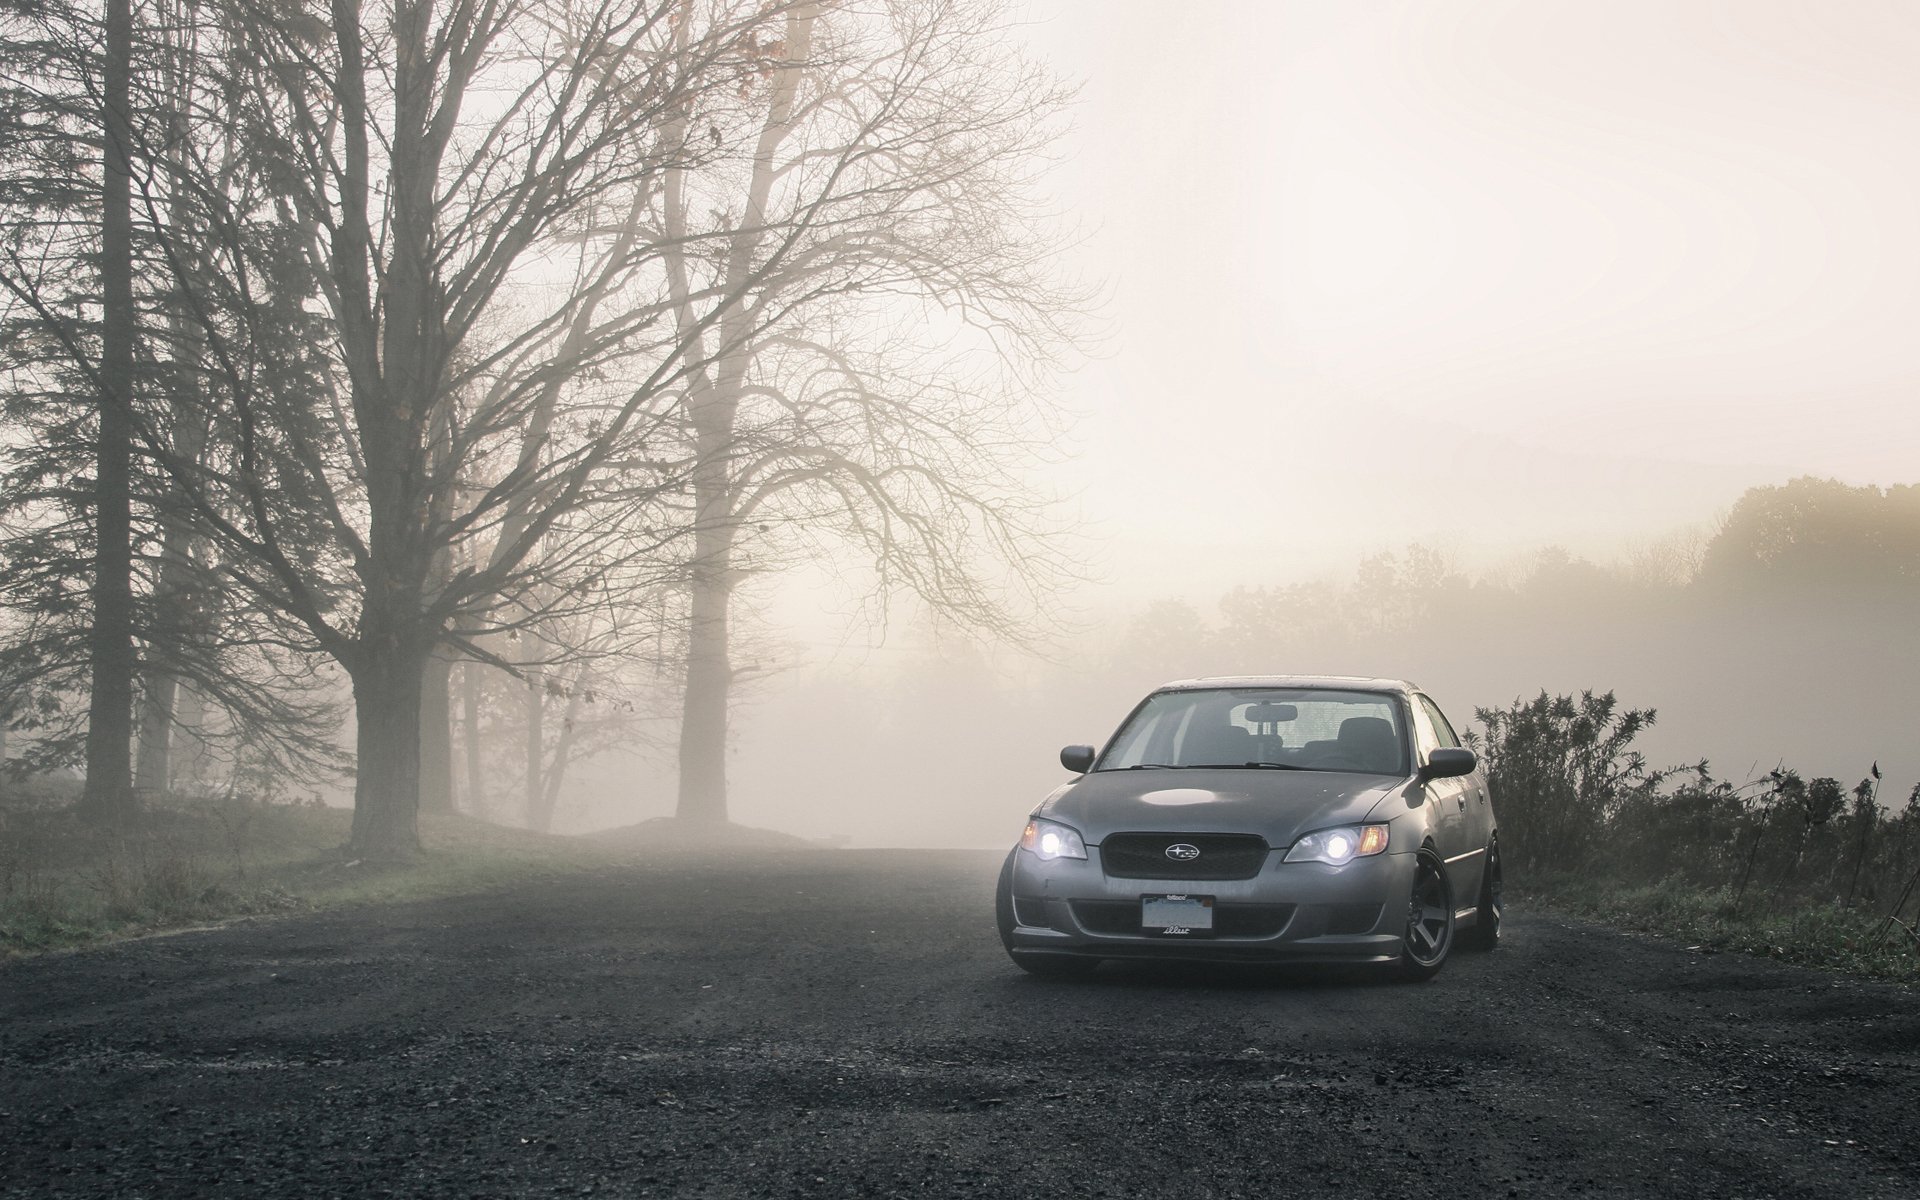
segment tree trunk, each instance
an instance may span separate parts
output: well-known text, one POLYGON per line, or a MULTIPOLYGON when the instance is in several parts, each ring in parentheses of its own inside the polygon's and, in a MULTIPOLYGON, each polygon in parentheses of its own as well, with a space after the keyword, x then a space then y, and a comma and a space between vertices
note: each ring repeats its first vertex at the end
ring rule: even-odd
MULTIPOLYGON (((734 528, 730 519, 722 517, 702 522, 696 531, 696 556, 690 588, 689 638, 679 751, 679 774, 676 816, 683 821, 718 825, 727 821, 726 753, 728 738, 728 713, 732 675, 729 648, 729 609, 733 585, 731 563, 734 528)), ((715 507, 713 497, 699 501, 702 511, 715 507)))
POLYGON ((158 670, 149 670, 143 689, 134 782, 135 795, 143 802, 166 796, 170 789, 171 740, 177 689, 176 681, 172 675, 158 670))
POLYGON ((545 701, 543 676, 538 670, 529 669, 526 675, 525 710, 526 717, 524 810, 527 827, 546 833, 552 814, 544 805, 544 731, 545 701))
POLYGON ((349 851, 359 858, 377 861, 409 861, 419 850, 418 822, 421 694, 426 655, 402 650, 389 654, 363 654, 352 677, 358 737, 355 800, 349 851))
POLYGON ((452 653, 443 645, 436 648, 427 660, 422 681, 420 717, 420 812, 429 815, 451 815, 455 812, 453 789, 453 759, 451 735, 452 708, 450 694, 454 662, 452 653))
POLYGON ((130 470, 135 319, 132 291, 130 132, 128 107, 132 21, 130 0, 107 0, 103 84, 104 149, 102 235, 102 342, 99 372, 99 416, 96 449, 94 576, 92 582, 93 622, 89 645, 91 676, 83 810, 100 822, 118 822, 138 811, 132 784, 133 686, 136 663, 133 636, 130 470))
POLYGON ((581 698, 585 688, 585 676, 583 672, 575 681, 569 697, 550 767, 545 773, 539 822, 535 827, 541 832, 551 832, 559 794, 569 763, 581 698))
POLYGON ((424 130, 431 98, 431 58, 425 47, 427 3, 395 4, 389 26, 393 59, 391 129, 383 146, 388 167, 378 184, 370 156, 371 111, 366 88, 368 66, 359 0, 332 0, 332 30, 340 55, 333 83, 341 110, 339 220, 331 227, 329 269, 337 295, 340 342, 362 454, 368 531, 365 556, 357 567, 363 589, 358 638, 336 652, 353 677, 358 735, 355 805, 350 851, 365 859, 407 860, 418 853, 421 694, 427 658, 443 632, 426 621, 432 551, 428 543, 427 425, 442 394, 446 344, 432 284, 434 191, 438 161, 424 130), (368 205, 377 188, 389 196, 390 233, 376 239, 368 205), (383 270, 371 262, 377 245, 389 255, 383 270))
POLYGON ((172 716, 172 729, 169 741, 169 781, 172 788, 184 794, 204 787, 209 776, 208 749, 204 732, 206 706, 203 696, 190 685, 178 684, 175 689, 172 716))
MULTIPOLYGON (((455 655, 450 644, 437 639, 427 660, 422 686, 420 812, 432 815, 453 815, 454 797, 451 728, 452 714, 450 694, 455 655)), ((429 475, 437 478, 452 471, 452 405, 438 405, 429 427, 429 475)), ((431 555, 430 588, 436 597, 444 592, 453 573, 452 546, 442 542, 431 555)), ((431 526, 442 527, 452 518, 453 490, 444 487, 430 493, 428 507, 431 526)))
MULTIPOLYGON (((677 818, 693 823, 720 824, 727 822, 726 758, 732 671, 730 659, 730 600, 737 579, 732 565, 740 485, 732 473, 737 456, 736 419, 752 356, 750 342, 756 317, 748 297, 760 247, 768 231, 767 206, 777 176, 776 151, 792 131, 792 111, 820 5, 802 2, 787 11, 785 65, 776 72, 753 161, 741 227, 729 244, 725 275, 727 293, 734 297, 719 324, 718 359, 711 384, 691 384, 690 418, 695 432, 695 557, 691 571, 688 654, 680 740, 677 818)), ((676 176, 669 176, 667 198, 674 228, 683 220, 685 199, 676 176)), ((691 294, 671 256, 675 294, 683 301, 691 294)))
POLYGON ((484 818, 487 812, 484 766, 480 746, 480 712, 481 704, 480 673, 484 664, 469 660, 463 666, 463 706, 462 717, 466 783, 465 808, 470 815, 484 818))
MULTIPOLYGON (((159 644, 164 638, 183 636, 196 617, 187 594, 191 588, 187 550, 189 535, 175 524, 169 524, 163 539, 160 568, 153 601, 153 625, 148 634, 149 656, 143 681, 134 781, 135 794, 144 801, 170 793, 176 773, 174 765, 178 708, 187 689, 160 661, 168 652, 159 644)), ((191 415, 175 412, 176 426, 185 427, 191 415)), ((197 436, 192 443, 195 458, 200 454, 197 436)), ((179 434, 184 444, 188 435, 179 434)))
MULTIPOLYGON (((161 556, 152 603, 153 616, 145 635, 148 653, 141 679, 141 701, 134 769, 134 792, 141 801, 170 794, 179 771, 176 762, 185 740, 177 735, 178 711, 188 690, 167 662, 198 623, 201 600, 195 600, 190 554, 192 531, 179 517, 166 516, 163 504, 161 556)), ((203 368, 204 332, 177 285, 168 306, 170 374, 170 431, 177 457, 203 467, 209 413, 199 394, 198 379, 203 368)), ((186 44, 175 44, 158 65, 173 101, 167 113, 172 146, 168 169, 184 179, 196 169, 193 157, 185 150, 190 144, 187 114, 191 111, 195 60, 186 44)), ((169 220, 176 231, 189 230, 196 219, 188 188, 175 188, 169 207, 169 220)), ((228 131, 224 155, 228 162, 239 156, 233 129, 228 131)))

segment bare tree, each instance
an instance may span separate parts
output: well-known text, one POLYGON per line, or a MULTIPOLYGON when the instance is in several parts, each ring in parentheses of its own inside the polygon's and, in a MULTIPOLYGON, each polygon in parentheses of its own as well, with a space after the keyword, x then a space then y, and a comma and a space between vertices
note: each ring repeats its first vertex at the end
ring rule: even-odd
MULTIPOLYGON (((422 712, 444 731, 447 715, 422 688, 430 661, 447 650, 532 675, 543 665, 503 658, 500 642, 523 630, 545 639, 625 586, 691 570, 685 744, 695 777, 724 749, 728 609, 739 575, 833 536, 870 550, 884 596, 904 586, 976 627, 1009 632, 1055 562, 1037 540, 1042 509, 1010 467, 1044 438, 1023 401, 1072 300, 1047 286, 1024 179, 1061 95, 991 37, 992 7, 967 0, 900 0, 874 12, 714 0, 496 0, 440 6, 429 0, 336 0, 322 13, 224 0, 195 42, 200 68, 180 93, 182 119, 133 130, 128 184, 179 307, 157 336, 192 365, 202 441, 177 437, 178 420, 134 413, 130 430, 224 591, 248 598, 250 644, 294 656, 320 651, 345 669, 356 702, 359 764, 352 849, 366 856, 408 856, 417 845, 422 712)), ((710 787, 687 815, 724 816, 724 792, 710 787)))
MULTIPOLYGON (((999 35, 1006 15, 994 0, 890 0, 869 10, 802 2, 788 10, 779 54, 752 95, 754 119, 739 155, 670 172, 657 207, 678 323, 691 357, 686 429, 693 527, 678 815, 689 821, 725 821, 728 705, 738 673, 731 659, 735 589, 748 572, 850 548, 873 567, 878 606, 899 589, 917 595, 962 627, 1018 638, 1069 563, 1047 536, 1047 503, 1021 477, 1056 433, 1036 382, 1056 351, 1072 342, 1071 322, 1087 298, 1050 275, 1050 240, 1030 187, 1067 94, 999 35)), ((690 141, 720 135, 691 112, 676 132, 690 141)))
MULTIPOLYGON (((323 20, 239 1, 225 75, 205 90, 201 119, 239 122, 258 169, 245 194, 201 192, 224 288, 246 294, 266 251, 247 240, 264 226, 287 230, 314 275, 329 367, 326 388, 294 395, 260 387, 233 313, 256 325, 276 315, 227 303, 200 313, 212 366, 206 395, 225 455, 206 469, 154 444, 222 553, 226 578, 293 622, 309 644, 337 660, 353 683, 358 757, 352 849, 365 856, 408 856, 416 849, 422 682, 428 660, 451 629, 473 630, 462 649, 485 656, 478 637, 533 621, 657 550, 676 530, 649 506, 673 486, 670 469, 643 453, 674 403, 687 358, 644 304, 602 310, 581 328, 587 294, 551 269, 551 252, 599 237, 582 219, 604 196, 640 189, 691 151, 660 134, 706 90, 735 88, 763 12, 662 0, 521 0, 445 7, 405 0, 371 11, 356 0, 336 0, 323 20), (492 550, 439 577, 447 547, 477 539, 492 550), (568 402, 548 416, 542 402, 558 386, 568 402), (475 490, 482 466, 511 463, 475 490), (437 421, 449 431, 440 452, 432 444, 437 421)), ((641 277, 657 249, 632 242, 601 270, 620 284, 641 277)), ((172 185, 205 188, 203 174, 187 170, 172 185)))

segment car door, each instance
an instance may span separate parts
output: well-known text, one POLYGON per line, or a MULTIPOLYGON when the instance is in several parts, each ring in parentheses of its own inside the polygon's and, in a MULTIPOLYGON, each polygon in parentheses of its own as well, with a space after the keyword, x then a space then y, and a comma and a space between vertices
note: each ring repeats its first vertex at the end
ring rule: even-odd
MULTIPOLYGON (((1484 847, 1490 844, 1494 833, 1494 821, 1484 761, 1471 774, 1460 779, 1467 791, 1467 828, 1470 846, 1484 847)), ((1419 700, 1430 721, 1440 745, 1444 747, 1457 747, 1463 745, 1447 718, 1432 699, 1421 694, 1419 700)))
MULTIPOLYGON (((1479 870, 1477 848, 1473 845, 1469 826, 1468 807, 1475 776, 1425 779, 1422 784, 1430 825, 1436 845, 1445 862, 1456 908, 1465 907, 1477 893, 1479 870)), ((1444 744, 1432 718, 1437 711, 1424 696, 1416 695, 1412 713, 1419 766, 1424 767, 1432 752, 1444 744)))

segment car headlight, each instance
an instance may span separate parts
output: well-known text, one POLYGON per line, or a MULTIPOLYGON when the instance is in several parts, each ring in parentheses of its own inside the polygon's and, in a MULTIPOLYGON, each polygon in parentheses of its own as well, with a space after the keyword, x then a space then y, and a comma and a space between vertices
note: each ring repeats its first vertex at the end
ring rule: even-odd
POLYGON ((1061 824, 1033 817, 1027 824, 1021 839, 1021 846, 1047 861, 1062 858, 1086 859, 1087 855, 1081 836, 1076 830, 1061 824))
POLYGON ((1370 824, 1361 826, 1339 827, 1313 832, 1299 839, 1285 856, 1284 862, 1318 861, 1338 866, 1357 858, 1380 854, 1388 848, 1389 826, 1385 824, 1370 824))

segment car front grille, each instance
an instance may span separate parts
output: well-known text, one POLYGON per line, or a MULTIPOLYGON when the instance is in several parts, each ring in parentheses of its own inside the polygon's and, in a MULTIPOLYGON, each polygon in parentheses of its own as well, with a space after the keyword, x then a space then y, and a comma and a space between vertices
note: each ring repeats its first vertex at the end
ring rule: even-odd
POLYGON ((1252 878, 1262 869, 1270 847, 1257 835, 1231 834, 1123 833, 1109 835, 1100 845, 1102 867, 1108 877, 1197 880, 1235 880, 1252 878), (1175 857, 1168 854, 1169 847, 1183 847, 1199 853, 1191 857, 1175 857))
MULTIPOLYGON (((1213 912, 1212 936, 1228 938, 1253 938, 1274 936, 1284 929, 1294 912, 1295 906, 1290 904, 1215 904, 1213 912)), ((1071 904, 1075 919, 1086 932, 1111 936, 1130 936, 1143 934, 1141 923, 1142 907, 1138 900, 1074 900, 1071 904)))

